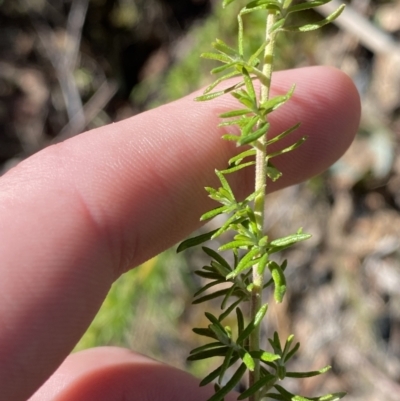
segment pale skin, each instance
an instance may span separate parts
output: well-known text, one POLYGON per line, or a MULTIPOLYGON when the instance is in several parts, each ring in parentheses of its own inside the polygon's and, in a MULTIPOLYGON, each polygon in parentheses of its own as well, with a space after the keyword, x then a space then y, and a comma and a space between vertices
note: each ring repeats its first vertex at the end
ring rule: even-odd
MULTIPOLYGON (((1 398, 8 401, 125 401, 129 400, 204 401, 213 392, 212 388, 198 388, 198 380, 185 373, 126 350, 111 347, 90 350, 68 356, 94 317, 114 280, 123 272, 141 263, 183 239, 199 226, 198 217, 213 205, 207 198, 203 186, 217 184, 213 168, 224 168, 229 157, 236 153, 235 146, 220 139, 217 114, 228 110, 235 102, 229 95, 210 102, 195 103, 192 95, 183 99, 118 123, 87 132, 65 142, 48 148, 19 164, 0 179, 0 380, 1 398)), ((285 174, 277 183, 269 185, 270 191, 300 182, 325 170, 342 155, 352 141, 358 126, 360 114, 359 96, 350 79, 336 69, 316 67, 275 73, 272 93, 283 93, 295 82, 297 87, 294 97, 289 103, 271 116, 273 135, 302 120, 302 127, 289 141, 304 135, 310 136, 304 145, 291 154, 282 156, 277 162, 285 174)), ((251 172, 236 176, 231 184, 243 194, 248 193, 253 185, 251 172)))

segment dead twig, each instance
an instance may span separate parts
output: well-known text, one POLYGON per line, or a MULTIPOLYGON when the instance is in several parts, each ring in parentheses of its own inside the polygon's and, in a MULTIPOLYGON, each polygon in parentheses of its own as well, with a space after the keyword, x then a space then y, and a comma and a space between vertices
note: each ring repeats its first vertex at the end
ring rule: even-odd
POLYGON ((52 143, 57 143, 67 139, 83 131, 86 127, 107 104, 116 93, 118 89, 118 84, 114 81, 105 81, 83 107, 83 120, 76 120, 75 117, 62 129, 60 133, 52 143))
POLYGON ((36 30, 49 59, 55 70, 63 96, 70 125, 74 125, 75 131, 85 126, 85 120, 82 102, 73 74, 75 69, 78 57, 83 27, 88 7, 89 0, 73 0, 68 18, 66 34, 63 47, 57 46, 57 42, 55 34, 51 28, 43 22, 33 21, 33 24, 36 30))
MULTIPOLYGON (((364 46, 375 53, 393 54, 396 53, 400 58, 400 45, 388 34, 379 29, 375 26, 363 16, 356 11, 349 5, 347 5, 340 18, 334 21, 334 23, 345 31, 355 35, 364 46)), ((339 7, 343 3, 339 0, 334 0, 329 3, 316 8, 322 15, 327 16, 339 7)))

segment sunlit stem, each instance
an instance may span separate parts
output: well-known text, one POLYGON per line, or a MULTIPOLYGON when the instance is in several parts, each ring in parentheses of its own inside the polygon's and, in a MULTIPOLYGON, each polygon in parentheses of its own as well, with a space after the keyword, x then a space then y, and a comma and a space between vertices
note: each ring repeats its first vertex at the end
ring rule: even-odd
MULTIPOLYGON (((267 170, 267 164, 266 160, 267 152, 267 134, 259 139, 257 144, 255 190, 259 192, 255 200, 254 208, 258 233, 263 233, 264 227, 264 219, 265 197, 267 170)), ((275 33, 271 32, 271 28, 275 22, 275 13, 271 11, 267 13, 266 30, 266 40, 269 42, 265 49, 264 55, 263 72, 267 78, 266 84, 261 84, 260 104, 269 99, 270 93, 270 85, 273 68, 273 59, 275 39, 275 33)), ((253 319, 261 306, 262 302, 263 274, 258 271, 258 267, 256 264, 253 268, 253 286, 251 300, 251 318, 253 319)), ((250 340, 250 351, 258 351, 260 348, 260 333, 261 325, 253 331, 250 340)), ((254 371, 249 372, 249 386, 251 386, 259 380, 260 376, 260 369, 259 360, 256 359, 254 371)), ((260 393, 258 392, 249 397, 249 401, 259 401, 260 397, 260 393)))

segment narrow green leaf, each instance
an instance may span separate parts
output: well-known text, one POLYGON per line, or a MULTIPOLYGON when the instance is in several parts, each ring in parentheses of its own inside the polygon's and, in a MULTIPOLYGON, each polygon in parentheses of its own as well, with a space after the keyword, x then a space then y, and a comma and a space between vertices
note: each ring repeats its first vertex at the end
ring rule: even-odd
POLYGON ((233 294, 236 288, 236 286, 235 284, 230 287, 228 292, 226 294, 223 300, 222 299, 221 308, 222 310, 225 309, 227 303, 229 299, 233 294))
MULTIPOLYGON (((242 83, 239 83, 220 91, 211 93, 207 93, 204 95, 195 98, 196 101, 204 101, 211 100, 215 98, 231 92, 239 88, 244 85, 243 81, 242 83)), ((207 91, 212 85, 216 85, 214 87, 220 82, 225 79, 228 79, 228 76, 229 75, 229 77, 232 77, 236 75, 241 75, 237 73, 232 73, 232 74, 228 74, 225 78, 223 77, 216 81, 205 90, 207 91), (216 82, 219 81, 218 83, 216 82)))
POLYGON ((223 289, 210 294, 208 294, 204 296, 193 301, 192 304, 197 304, 213 299, 217 298, 221 296, 224 296, 229 289, 223 289))
POLYGON ((284 380, 286 376, 286 367, 282 365, 278 364, 276 364, 276 373, 279 380, 284 380))
POLYGON ((279 31, 284 25, 286 21, 286 18, 280 18, 282 19, 278 19, 271 28, 270 31, 270 33, 277 31, 279 31))
MULTIPOLYGON (((252 233, 254 233, 254 236, 258 236, 258 231, 257 223, 255 219, 255 215, 254 212, 248 204, 245 209, 247 219, 243 222, 246 224, 246 228, 252 233)), ((247 201, 245 202, 250 201, 255 200, 253 199, 249 200, 249 199, 244 200, 247 201)), ((257 238, 255 238, 255 242, 257 242, 257 238)), ((262 248, 264 247, 259 247, 262 248)))
MULTIPOLYGON (((218 74, 236 66, 237 62, 235 61, 228 63, 222 65, 218 67, 213 68, 210 72, 212 75, 218 74)), ((231 72, 234 73, 236 75, 240 75, 235 71, 231 72)), ((214 88, 216 86, 215 84, 214 88)), ((224 78, 223 80, 225 80, 224 78)))
POLYGON ((243 314, 240 308, 239 307, 237 308, 236 309, 237 323, 238 331, 238 335, 239 337, 242 333, 244 329, 244 319, 243 314))
POLYGON ((204 214, 200 217, 200 221, 202 221, 210 219, 218 215, 225 213, 230 213, 233 209, 235 207, 222 206, 220 207, 218 207, 204 214))
POLYGON ((290 400, 293 401, 312 401, 312 399, 307 398, 297 395, 295 396, 290 400))
POLYGON ((265 376, 260 379, 240 395, 237 399, 239 400, 243 400, 248 398, 252 395, 254 394, 265 386, 276 380, 274 376, 272 375, 269 375, 265 376))
POLYGON ((225 330, 224 328, 216 316, 209 312, 205 312, 206 317, 209 321, 217 326, 223 331, 225 330))
MULTIPOLYGON (((220 187, 218 190, 218 191, 220 195, 220 202, 230 206, 235 203, 235 199, 233 198, 233 194, 232 194, 227 190, 224 188, 220 187)), ((212 198, 211 195, 210 197, 212 198)))
POLYGON ((268 253, 264 253, 258 261, 257 272, 262 275, 264 273, 266 266, 267 265, 269 256, 268 253))
POLYGON ((245 364, 243 362, 236 371, 230 380, 216 393, 207 401, 220 401, 231 391, 235 388, 235 387, 240 381, 247 369, 245 364))
POLYGON ((254 324, 256 328, 259 324, 260 324, 266 313, 268 309, 268 305, 267 303, 263 305, 262 305, 256 314, 254 321, 254 324))
MULTIPOLYGON (((220 366, 214 370, 209 374, 200 382, 200 386, 202 386, 206 385, 210 383, 218 377, 220 373, 222 366, 220 366)), ((229 362, 229 367, 231 366, 239 360, 239 356, 238 355, 234 355, 231 359, 230 364, 229 362)))
POLYGON ((193 273, 200 277, 212 280, 217 280, 221 278, 221 277, 218 273, 206 271, 201 270, 197 270, 193 273))
POLYGON ((238 142, 240 139, 241 138, 237 135, 226 134, 222 136, 222 139, 229 141, 233 141, 238 142))
POLYGON ((274 10, 279 11, 281 10, 279 1, 273 0, 254 0, 249 3, 245 6, 245 10, 248 10, 262 7, 268 10, 274 10))
POLYGON ((281 394, 288 397, 293 397, 296 396, 292 393, 288 391, 281 386, 277 384, 274 386, 277 391, 281 394))
POLYGON ((234 224, 238 223, 244 220, 244 217, 238 217, 237 213, 236 213, 229 218, 228 218, 224 224, 213 234, 212 239, 216 238, 220 235, 228 230, 229 230, 230 226, 234 224))
POLYGON ((230 264, 218 253, 215 251, 207 247, 202 247, 202 250, 209 256, 216 261, 221 265, 225 267, 226 269, 231 270, 230 264))
POLYGON ((287 339, 284 347, 283 350, 282 355, 284 359, 286 355, 289 351, 290 347, 294 340, 294 335, 292 334, 290 335, 289 335, 287 339))
POLYGON ((346 396, 346 394, 345 392, 342 392, 338 393, 329 394, 319 397, 313 398, 310 400, 315 401, 337 401, 341 399, 346 396))
MULTIPOLYGON (((234 257, 234 261, 233 265, 234 267, 237 266, 237 265, 239 261, 239 250, 237 249, 233 249, 232 252, 234 257)), ((242 221, 244 221, 244 217, 243 220, 239 221, 238 224, 242 221)), ((235 222, 231 224, 233 225, 237 223, 235 223, 235 222)))
POLYGON ((258 116, 254 116, 254 117, 249 118, 249 120, 245 127, 241 130, 241 137, 244 137, 248 135, 252 131, 254 127, 257 123, 259 118, 258 116))
POLYGON ((252 79, 251 78, 248 71, 244 66, 242 69, 242 74, 245 84, 246 88, 250 98, 256 103, 256 95, 252 79))
POLYGON ((238 248, 247 248, 247 247, 255 245, 253 241, 249 239, 250 240, 244 240, 232 241, 223 245, 217 249, 221 250, 220 251, 228 250, 238 248))
POLYGON ((275 331, 272 340, 270 337, 268 340, 271 345, 273 349, 276 354, 280 355, 282 354, 282 350, 279 337, 277 332, 275 331))
POLYGON ((206 359, 218 356, 225 356, 228 351, 229 351, 229 347, 226 346, 222 347, 214 348, 202 351, 195 354, 190 355, 187 359, 189 361, 194 361, 206 359))
POLYGON ((195 354, 199 352, 201 352, 208 349, 222 346, 223 344, 219 342, 212 342, 214 343, 209 343, 193 349, 193 350, 190 351, 190 354, 195 354))
POLYGON ((270 393, 266 393, 265 396, 275 400, 282 401, 292 401, 292 398, 289 398, 280 394, 270 393))
POLYGON ((274 247, 287 247, 301 241, 307 240, 307 239, 311 238, 311 234, 294 234, 274 240, 270 242, 270 245, 274 247))
MULTIPOLYGON (((248 202, 255 200, 256 197, 259 196, 260 193, 262 193, 263 189, 261 188, 255 191, 247 197, 246 198, 245 200, 248 202)), ((254 212, 250 213, 246 213, 250 216, 252 213, 254 216, 254 212)), ((247 208, 246 211, 250 211, 252 210, 247 208)))
POLYGON ((302 138, 293 144, 281 150, 267 155, 267 158, 268 160, 280 155, 290 152, 296 149, 302 145, 307 139, 307 137, 302 137, 302 138))
POLYGON ((219 61, 225 63, 231 63, 231 58, 223 54, 217 53, 206 52, 201 54, 200 57, 207 59, 219 61))
MULTIPOLYGON (((244 126, 250 118, 253 118, 250 116, 245 116, 247 117, 237 118, 239 119, 234 119, 222 122, 218 124, 218 127, 225 127, 230 126, 237 125, 239 128, 244 126)), ((224 139, 224 136, 223 137, 224 139)))
POLYGON ((252 111, 252 110, 245 108, 247 109, 241 109, 235 110, 220 114, 219 117, 222 118, 229 118, 241 116, 246 115, 253 112, 252 111))
POLYGON ((211 266, 216 269, 219 274, 224 278, 224 281, 226 281, 226 275, 230 273, 231 271, 231 269, 228 269, 225 265, 221 265, 221 264, 215 261, 211 261, 211 266))
POLYGON ((189 248, 196 246, 205 242, 211 239, 212 237, 218 230, 214 230, 207 233, 199 235, 195 237, 190 238, 186 240, 181 243, 180 244, 177 249, 177 253, 179 253, 189 248))
POLYGON ((272 165, 270 161, 268 161, 266 171, 268 178, 269 178, 274 182, 278 180, 282 175, 282 171, 281 173, 277 168, 272 165))
MULTIPOLYGON (((237 165, 221 171, 222 172, 225 174, 230 174, 251 166, 255 165, 257 163, 254 161, 250 161, 252 162, 249 162, 237 165)), ((240 142, 241 138, 239 137, 238 136, 238 141, 241 146, 240 142)))
POLYGON ((239 140, 238 143, 240 146, 252 143, 264 135, 265 135, 269 128, 270 124, 268 123, 263 123, 258 129, 250 133, 245 136, 242 135, 239 140))
POLYGON ((331 1, 332 0, 318 0, 316 1, 311 1, 298 4, 292 5, 288 7, 286 13, 288 14, 302 11, 311 9, 322 5, 327 3, 331 1))
POLYGON ((228 163, 229 163, 229 165, 237 164, 241 163, 244 158, 249 157, 255 156, 256 152, 256 150, 254 149, 249 149, 231 158, 228 163))
MULTIPOLYGON (((253 67, 251 71, 257 78, 262 84, 267 86, 270 85, 270 82, 268 77, 261 71, 255 67, 253 67)), ((265 115, 266 115, 266 113, 262 114, 265 115)))
MULTIPOLYGON (((240 73, 238 73, 235 71, 233 72, 231 72, 217 79, 204 90, 204 95, 206 95, 210 92, 221 83, 224 81, 229 79, 240 75, 240 73)), ((226 65, 222 67, 225 67, 229 68, 233 65, 230 64, 226 64, 226 65)), ((220 92, 222 93, 221 94, 229 93, 224 90, 220 92)), ((235 87, 231 87, 232 89, 230 90, 234 90, 234 88, 235 87)), ((196 100, 201 100, 198 98, 196 98, 196 100)))
POLYGON ((199 289, 193 296, 196 297, 205 291, 214 286, 222 283, 225 282, 225 279, 220 279, 211 282, 199 289))
POLYGON ((253 291, 254 287, 254 283, 250 283, 246 288, 246 290, 250 293, 253 291))
POLYGON ((244 90, 239 90, 241 91, 237 91, 231 92, 231 95, 234 97, 241 103, 246 107, 252 109, 250 110, 255 110, 256 108, 256 100, 255 98, 251 98, 248 93, 244 90))
POLYGON ((287 354, 284 359, 285 363, 289 361, 295 354, 299 349, 300 347, 300 343, 298 342, 287 354))
POLYGON ((214 339, 218 339, 217 338, 214 332, 213 332, 208 328, 193 328, 192 331, 196 334, 200 335, 201 336, 209 337, 214 339))
POLYGON ((274 298, 277 303, 281 303, 285 294, 286 290, 286 279, 284 274, 280 267, 277 263, 273 261, 269 261, 268 266, 270 270, 272 278, 274 282, 274 298))
POLYGON ((243 343, 244 340, 249 337, 249 336, 260 323, 266 313, 268 308, 268 304, 265 304, 261 306, 261 307, 254 318, 248 325, 241 333, 238 337, 237 342, 239 344, 243 343))
POLYGON ((278 141, 282 139, 299 128, 301 124, 302 123, 297 123, 288 129, 284 131, 280 134, 272 138, 267 141, 266 145, 269 146, 278 141))
POLYGON ((320 28, 328 24, 338 18, 343 11, 346 5, 342 4, 339 8, 328 16, 326 18, 314 23, 310 24, 303 25, 289 26, 283 27, 282 30, 290 32, 306 32, 315 30, 320 28))
MULTIPOLYGON (((275 362, 270 362, 262 361, 264 364, 268 366, 275 371, 275 375, 277 378, 277 372, 276 374, 277 367, 277 363, 275 362)), ((264 368, 268 373, 269 371, 264 368)), ((261 364, 260 369, 262 366, 261 364)))
POLYGON ((317 371, 301 372, 288 372, 286 373, 286 377, 297 378, 306 378, 315 376, 320 375, 325 373, 331 369, 331 366, 327 366, 317 371))
POLYGON ((263 52, 265 48, 270 42, 269 38, 268 40, 265 40, 262 44, 256 51, 256 52, 252 54, 248 61, 249 64, 251 65, 255 65, 258 58, 263 52))
POLYGON ((255 262, 253 259, 255 257, 260 253, 260 251, 258 247, 256 247, 247 252, 240 261, 235 269, 225 277, 227 280, 235 277, 245 270, 251 267, 255 262))
POLYGON ((234 352, 234 348, 232 347, 230 347, 226 354, 224 358, 223 364, 221 366, 220 372, 219 374, 218 383, 221 384, 226 371, 229 367, 230 366, 230 362, 234 352))
POLYGON ((236 0, 223 0, 223 8, 227 7, 227 6, 235 1, 236 0))
POLYGON ((219 324, 213 324, 209 325, 210 330, 213 331, 219 341, 223 344, 229 346, 231 345, 231 340, 224 328, 221 326, 219 322, 217 323, 219 324))
POLYGON ((288 92, 284 95, 279 95, 269 99, 260 105, 265 111, 266 115, 267 114, 275 110, 284 104, 291 98, 293 94, 295 89, 295 85, 292 85, 292 86, 288 92))
POLYGON ((261 360, 265 362, 272 362, 276 360, 280 359, 280 356, 276 354, 271 353, 264 351, 261 353, 260 360, 261 360))
POLYGON ((229 193, 233 200, 234 199, 235 199, 233 192, 228 182, 224 176, 220 171, 216 169, 215 172, 215 173, 219 179, 223 188, 229 193))
MULTIPOLYGON (((218 270, 216 269, 210 264, 211 265, 206 265, 202 267, 203 270, 214 273, 218 273, 218 270)), ((224 275, 223 277, 225 277, 224 275)))
POLYGON ((245 353, 242 359, 246 366, 248 370, 253 371, 254 371, 255 365, 254 359, 251 356, 248 352, 245 352, 245 353))
POLYGON ((254 233, 249 232, 244 225, 238 225, 238 227, 235 227, 235 228, 238 233, 238 234, 235 235, 233 239, 238 241, 243 240, 245 241, 250 240, 253 244, 257 240, 253 234, 254 233))
POLYGON ((204 189, 208 192, 210 196, 214 196, 218 195, 218 191, 215 189, 211 187, 205 187, 204 189))
POLYGON ((244 298, 239 298, 239 299, 231 304, 218 318, 219 321, 223 321, 238 305, 242 302, 244 298))
POLYGON ((229 46, 223 41, 220 39, 216 39, 216 41, 212 43, 212 46, 217 50, 223 54, 225 54, 232 57, 239 57, 239 53, 233 48, 229 46))

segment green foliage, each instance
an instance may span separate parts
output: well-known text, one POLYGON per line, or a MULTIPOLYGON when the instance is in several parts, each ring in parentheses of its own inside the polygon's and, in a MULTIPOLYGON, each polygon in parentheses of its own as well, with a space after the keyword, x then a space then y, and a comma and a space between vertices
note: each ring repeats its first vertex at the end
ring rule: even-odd
MULTIPOLYGON (((208 327, 193 329, 195 333, 213 339, 210 343, 194 349, 188 359, 192 361, 222 356, 221 365, 207 376, 201 383, 203 385, 217 379, 216 392, 208 401, 221 401, 239 382, 247 371, 249 376, 249 387, 237 398, 257 401, 264 398, 288 401, 337 400, 343 397, 344 393, 330 394, 315 398, 307 398, 291 393, 278 384, 287 377, 294 378, 310 377, 325 373, 329 367, 309 372, 291 372, 287 370, 287 364, 299 349, 299 343, 293 345, 293 334, 287 338, 283 346, 277 333, 268 340, 273 352, 261 349, 260 332, 261 323, 268 309, 268 304, 262 304, 262 290, 272 286, 276 303, 281 303, 286 293, 287 281, 285 275, 287 260, 280 264, 270 258, 270 256, 309 238, 300 228, 296 233, 272 240, 264 232, 263 218, 267 178, 273 181, 279 179, 282 173, 270 160, 285 153, 294 151, 306 140, 305 136, 278 151, 270 152, 268 147, 279 142, 300 127, 298 123, 273 137, 269 137, 270 124, 268 118, 270 114, 287 103, 292 97, 295 89, 294 84, 286 93, 270 97, 270 91, 277 34, 284 32, 306 32, 320 28, 338 17, 343 10, 342 6, 328 17, 316 22, 297 25, 290 24, 292 16, 325 3, 330 0, 319 0, 292 4, 292 0, 254 0, 247 3, 238 13, 238 44, 236 49, 219 38, 212 43, 214 51, 203 53, 201 57, 223 64, 212 69, 211 73, 218 76, 196 100, 204 102, 229 93, 238 101, 238 108, 221 114, 221 127, 229 128, 235 126, 237 132, 223 135, 224 140, 235 141, 238 147, 247 146, 230 160, 226 169, 215 171, 220 183, 220 188, 205 187, 209 197, 221 205, 200 216, 202 221, 223 214, 228 217, 219 229, 184 241, 178 248, 179 252, 225 234, 226 241, 216 251, 204 246, 203 250, 211 259, 210 263, 194 273, 210 281, 196 292, 193 303, 197 304, 219 298, 222 312, 218 317, 206 311, 205 315, 209 322, 208 327), (237 198, 226 176, 256 164, 255 191, 240 202, 237 198), (258 46, 248 46, 245 30, 244 17, 255 12, 266 15, 266 36, 258 46), (236 327, 224 326, 223 321, 236 311, 236 327), (245 318, 240 305, 249 303, 250 315, 245 318), (225 380, 228 369, 239 363, 234 374, 225 380), (232 252, 232 258, 224 258, 220 252, 232 252), (218 290, 210 292, 216 285, 218 290), (222 282, 227 284, 221 289, 222 282)), ((239 4, 241 0, 223 0, 223 8, 233 3, 239 4)))

